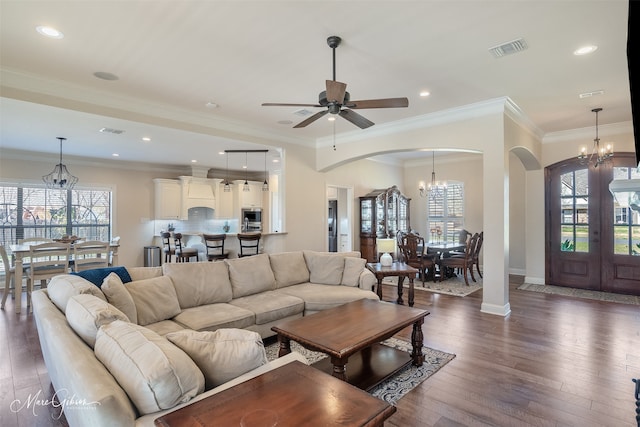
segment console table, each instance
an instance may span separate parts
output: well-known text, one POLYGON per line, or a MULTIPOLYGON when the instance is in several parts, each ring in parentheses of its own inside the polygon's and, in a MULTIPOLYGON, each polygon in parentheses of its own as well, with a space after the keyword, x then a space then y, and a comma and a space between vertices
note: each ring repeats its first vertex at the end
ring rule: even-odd
POLYGON ((414 302, 414 279, 419 272, 419 270, 408 265, 402 262, 393 262, 391 266, 383 266, 379 263, 367 263, 366 266, 376 277, 378 282, 377 291, 378 296, 382 301, 382 281, 384 277, 398 276, 397 293, 398 295, 397 300, 397 304, 403 304, 403 285, 404 279, 406 276, 409 280, 408 305, 413 308, 414 302))

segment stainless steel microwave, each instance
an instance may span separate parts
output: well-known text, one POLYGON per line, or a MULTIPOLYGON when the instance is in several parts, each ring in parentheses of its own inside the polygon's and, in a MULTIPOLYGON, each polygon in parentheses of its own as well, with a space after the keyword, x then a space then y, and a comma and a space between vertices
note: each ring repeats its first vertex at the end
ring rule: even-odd
POLYGON ((262 208, 243 208, 241 212, 242 218, 242 231, 262 231, 262 208))

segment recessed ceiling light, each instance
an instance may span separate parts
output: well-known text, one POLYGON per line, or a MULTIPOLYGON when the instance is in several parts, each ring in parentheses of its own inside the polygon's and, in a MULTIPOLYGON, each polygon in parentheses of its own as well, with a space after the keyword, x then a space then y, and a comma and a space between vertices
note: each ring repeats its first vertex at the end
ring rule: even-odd
POLYGON ((594 45, 587 45, 589 46, 584 46, 574 51, 573 54, 577 56, 585 55, 594 52, 598 47, 594 45))
POLYGON ((220 155, 225 155, 226 154, 225 151, 221 151, 217 153, 220 155))
POLYGON ((191 163, 197 163, 197 160, 193 159, 195 160, 191 160, 191 163))
POLYGON ((119 79, 120 78, 116 75, 108 72, 103 72, 99 71, 94 73, 94 76, 100 79, 110 81, 114 81, 119 79))
POLYGON ((119 157, 119 154, 117 153, 113 153, 112 156, 115 157, 119 157))
POLYGON ((217 108, 218 106, 219 105, 213 102, 208 102, 204 105, 208 108, 217 108))
POLYGON ((151 140, 151 138, 149 137, 142 137, 142 140, 146 142, 150 142, 151 140))
POLYGON ((423 97, 427 97, 431 94, 430 93, 429 91, 422 91, 421 93, 420 91, 420 96, 423 97))
POLYGON ((38 33, 47 37, 56 39, 60 39, 64 38, 64 34, 58 30, 52 27, 46 26, 37 26, 36 29, 38 33))

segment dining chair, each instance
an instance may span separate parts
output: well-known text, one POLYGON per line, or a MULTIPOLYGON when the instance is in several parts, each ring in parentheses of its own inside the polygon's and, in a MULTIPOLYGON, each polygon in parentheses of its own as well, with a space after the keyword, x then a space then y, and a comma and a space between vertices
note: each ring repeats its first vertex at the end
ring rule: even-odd
POLYGON ((176 258, 176 262, 189 262, 191 257, 195 257, 196 261, 198 261, 198 249, 189 247, 184 247, 182 241, 182 237, 183 237, 181 233, 174 233, 173 237, 174 241, 174 251, 176 258))
POLYGON ((96 241, 84 241, 86 242, 76 243, 73 246, 73 271, 78 272, 98 268, 104 268, 109 266, 109 262, 110 250, 108 242, 96 241))
POLYGON ((435 276, 436 254, 425 254, 425 247, 426 249, 424 238, 414 233, 410 232, 404 234, 400 248, 404 263, 419 270, 419 274, 424 285, 427 276, 427 272, 432 278, 435 283, 435 276))
POLYGON ((20 284, 16 284, 15 272, 15 268, 11 264, 11 262, 4 246, 0 246, 0 257, 2 258, 2 262, 4 266, 5 276, 5 284, 4 291, 0 308, 4 309, 7 298, 14 286, 23 286, 20 280, 20 284))
POLYGON ((203 234, 203 239, 205 243, 206 249, 206 253, 208 261, 213 261, 227 259, 229 256, 229 252, 224 249, 225 242, 226 238, 226 234, 203 234))
POLYGON ((473 272, 473 266, 475 265, 477 271, 480 278, 483 278, 482 274, 479 267, 479 257, 480 251, 482 247, 483 241, 483 231, 479 233, 472 258, 472 263, 470 267, 470 272, 473 280, 476 281, 473 272))
POLYGON ((42 288, 46 288, 46 282, 53 277, 62 274, 67 274, 69 271, 70 247, 70 243, 50 242, 35 245, 31 245, 29 253, 30 263, 26 270, 27 274, 27 307, 30 307, 31 295, 35 282, 39 280, 42 288))
POLYGON ((165 255, 165 263, 170 262, 171 262, 172 258, 172 257, 175 253, 175 248, 171 243, 171 233, 169 232, 163 232, 161 236, 162 237, 163 251, 165 255))
POLYGON ((444 256, 437 261, 441 268, 440 279, 441 282, 446 275, 447 269, 452 269, 459 268, 464 276, 465 283, 468 287, 469 285, 467 274, 469 272, 474 282, 475 280, 471 269, 474 251, 479 237, 479 233, 474 233, 470 239, 467 242, 464 253, 459 255, 444 256))
POLYGON ((238 233, 237 238, 239 242, 239 247, 240 251, 238 255, 240 257, 251 256, 259 254, 259 244, 261 237, 261 233, 238 233))

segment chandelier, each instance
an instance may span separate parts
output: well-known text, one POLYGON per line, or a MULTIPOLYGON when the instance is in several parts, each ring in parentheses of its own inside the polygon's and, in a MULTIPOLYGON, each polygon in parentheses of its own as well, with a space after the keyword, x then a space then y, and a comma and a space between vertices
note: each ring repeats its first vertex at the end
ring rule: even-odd
POLYGON ((432 168, 431 181, 426 188, 424 182, 419 183, 419 192, 421 198, 427 196, 432 199, 443 198, 447 185, 446 181, 437 181, 435 171, 435 151, 432 151, 432 168))
POLYGON ((594 140, 592 151, 590 155, 586 155, 586 147, 582 147, 578 159, 581 165, 587 164, 594 160, 594 167, 597 167, 613 157, 613 149, 612 144, 607 144, 606 146, 600 147, 600 140, 598 134, 598 114, 603 108, 595 108, 591 111, 596 114, 596 136, 594 140))
POLYGON ((42 177, 43 181, 48 189, 71 190, 78 181, 78 178, 71 174, 62 162, 62 142, 67 139, 63 137, 56 137, 60 142, 60 162, 56 165, 51 173, 42 177))

